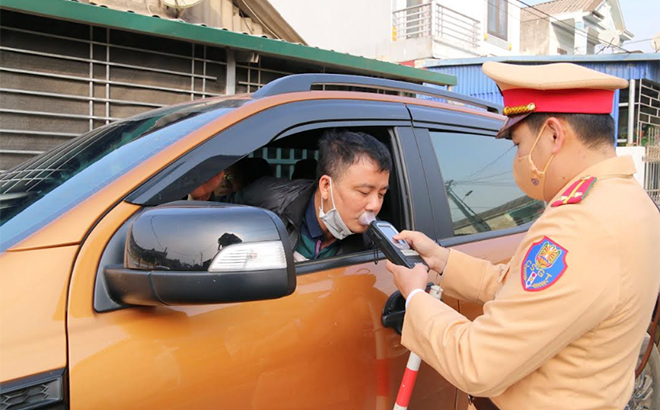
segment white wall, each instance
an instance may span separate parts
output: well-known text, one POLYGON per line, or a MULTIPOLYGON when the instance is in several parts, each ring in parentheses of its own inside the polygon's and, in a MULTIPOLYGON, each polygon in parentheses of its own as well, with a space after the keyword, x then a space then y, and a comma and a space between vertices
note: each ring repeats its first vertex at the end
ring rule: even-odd
POLYGON ((575 20, 571 19, 568 19, 561 22, 556 22, 551 24, 551 40, 549 50, 549 55, 559 55, 558 49, 562 49, 566 51, 568 56, 575 54, 575 20))
MULTIPOLYGON (((494 44, 492 36, 489 36, 489 39, 482 42, 481 55, 495 56, 520 55, 520 8, 509 2, 508 11, 508 34, 507 45, 506 49, 501 41, 494 44)), ((487 35, 487 2, 482 0, 482 32, 487 35)))
POLYGON ((617 147, 616 150, 617 156, 624 156, 628 155, 633 157, 633 161, 637 171, 634 175, 635 179, 639 182, 642 187, 644 187, 645 163, 644 164, 645 147, 617 147))
MULTIPOLYGON (((509 2, 507 11, 508 37, 506 41, 499 41, 491 36, 489 40, 485 40, 488 28, 487 22, 488 4, 487 0, 440 0, 439 4, 470 17, 476 20, 480 21, 481 35, 480 39, 481 45, 477 52, 478 55, 489 56, 493 55, 497 56, 518 55, 520 48, 520 8, 514 5, 509 2)), ((465 53, 458 51, 456 55, 440 56, 438 57, 461 58, 465 58, 465 53)))
POLYGON ((278 0, 269 0, 285 19, 304 39, 311 46, 359 55, 372 58, 384 57, 387 52, 388 45, 391 40, 392 30, 391 26, 392 14, 391 0, 278 0))

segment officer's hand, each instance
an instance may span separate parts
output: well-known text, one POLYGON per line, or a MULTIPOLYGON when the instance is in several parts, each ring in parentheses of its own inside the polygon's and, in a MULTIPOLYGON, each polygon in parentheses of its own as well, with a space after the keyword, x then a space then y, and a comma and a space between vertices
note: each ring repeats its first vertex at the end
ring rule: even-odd
POLYGON ((434 241, 421 232, 404 230, 393 237, 397 240, 401 239, 407 241, 413 249, 419 253, 429 267, 431 269, 437 272, 443 272, 448 260, 449 253, 449 249, 441 247, 434 241))
POLYGON ((428 275, 427 268, 422 264, 418 264, 412 269, 397 265, 387 261, 387 268, 394 276, 394 281, 402 296, 407 299, 408 295, 415 289, 425 289, 428 281, 428 275))

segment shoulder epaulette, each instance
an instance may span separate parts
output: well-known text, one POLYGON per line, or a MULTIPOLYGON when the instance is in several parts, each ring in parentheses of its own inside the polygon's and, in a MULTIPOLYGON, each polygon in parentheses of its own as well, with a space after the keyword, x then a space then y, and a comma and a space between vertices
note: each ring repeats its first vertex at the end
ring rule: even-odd
POLYGON ((596 177, 585 176, 580 179, 569 186, 557 200, 550 205, 553 207, 557 207, 563 205, 580 203, 587 195, 589 191, 596 181, 596 177))

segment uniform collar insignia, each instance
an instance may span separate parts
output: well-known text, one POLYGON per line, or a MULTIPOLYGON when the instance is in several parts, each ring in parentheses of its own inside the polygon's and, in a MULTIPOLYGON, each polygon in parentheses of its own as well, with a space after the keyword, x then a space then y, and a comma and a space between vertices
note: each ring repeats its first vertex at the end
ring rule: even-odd
POLYGON ((557 207, 568 204, 576 204, 581 202, 585 198, 597 179, 596 177, 586 176, 576 181, 569 186, 556 201, 551 204, 552 207, 557 207))

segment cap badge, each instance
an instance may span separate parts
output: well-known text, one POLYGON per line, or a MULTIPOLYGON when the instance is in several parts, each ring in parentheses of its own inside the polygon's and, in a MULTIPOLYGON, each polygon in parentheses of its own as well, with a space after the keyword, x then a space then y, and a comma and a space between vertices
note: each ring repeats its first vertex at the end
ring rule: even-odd
POLYGON ((524 105, 512 106, 508 106, 504 108, 503 113, 506 116, 525 114, 536 111, 536 106, 534 102, 524 105))

